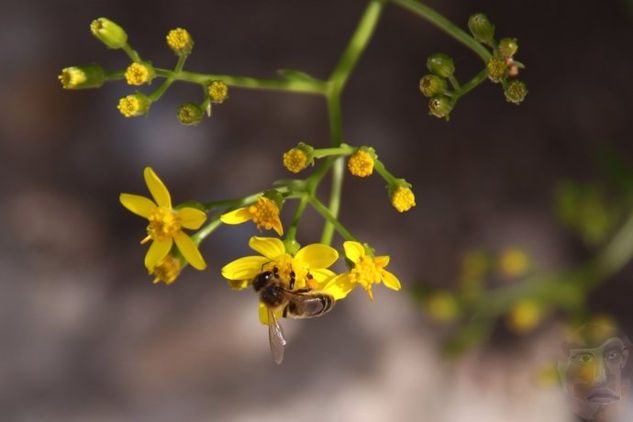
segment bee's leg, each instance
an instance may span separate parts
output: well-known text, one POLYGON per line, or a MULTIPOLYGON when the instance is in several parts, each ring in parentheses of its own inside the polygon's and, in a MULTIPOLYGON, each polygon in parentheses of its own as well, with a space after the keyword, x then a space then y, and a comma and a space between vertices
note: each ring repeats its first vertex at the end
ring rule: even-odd
POLYGON ((288 305, 286 305, 283 310, 282 317, 285 318, 287 317, 288 311, 288 305))
POLYGON ((292 290, 293 290, 295 285, 295 272, 291 270, 289 276, 290 274, 289 289, 292 290))

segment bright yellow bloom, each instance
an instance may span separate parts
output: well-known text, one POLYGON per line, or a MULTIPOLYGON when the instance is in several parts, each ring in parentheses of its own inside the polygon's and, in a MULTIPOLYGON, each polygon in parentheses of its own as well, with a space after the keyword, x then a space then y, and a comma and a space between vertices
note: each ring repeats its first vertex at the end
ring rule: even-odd
POLYGON ((365 177, 370 176, 373 172, 374 164, 374 160, 370 154, 365 151, 359 150, 350 156, 348 163, 348 168, 352 175, 359 177, 365 177))
POLYGON ((308 163, 308 156, 304 150, 297 148, 293 148, 283 154, 283 164, 289 171, 294 173, 298 173, 307 167, 308 163))
POLYGON ((376 257, 367 255, 363 246, 359 242, 351 241, 346 241, 343 245, 346 256, 355 266, 348 272, 338 275, 321 290, 330 294, 337 300, 344 298, 356 285, 360 285, 365 288, 371 300, 373 300, 372 285, 380 283, 382 281, 385 286, 393 290, 400 290, 401 286, 400 282, 396 276, 383 268, 389 264, 390 256, 380 256, 376 257))
POLYGON ((519 277, 525 274, 529 266, 529 257, 523 250, 516 248, 509 248, 502 252, 498 259, 498 264, 500 272, 507 277, 519 277))
POLYGON ((129 85, 141 85, 147 83, 152 79, 153 73, 153 69, 142 63, 133 63, 126 69, 125 76, 126 80, 129 85))
POLYGON ((120 194, 120 201, 122 205, 132 212, 149 220, 147 228, 147 236, 141 241, 142 245, 152 239, 152 243, 145 257, 145 265, 148 270, 153 271, 169 253, 174 243, 186 261, 195 268, 201 270, 206 269, 206 264, 196 245, 190 237, 182 231, 183 228, 196 230, 206 221, 206 214, 198 209, 190 207, 185 207, 173 210, 170 194, 166 187, 150 167, 146 167, 144 171, 144 178, 153 200, 142 196, 124 193, 120 194))
POLYGON ((135 94, 129 95, 120 99, 117 107, 120 112, 126 117, 132 117, 139 116, 144 114, 148 111, 151 104, 151 100, 145 95, 141 93, 137 93, 135 94))
POLYGON ((105 80, 105 74, 102 68, 98 65, 89 65, 87 66, 73 66, 62 69, 62 73, 58 77, 64 89, 98 88, 98 87, 102 86, 105 80))
POLYGON ((221 103, 228 98, 228 86, 224 82, 217 80, 219 81, 213 81, 209 84, 208 89, 208 94, 213 103, 221 103))
POLYGON ((415 202, 415 197, 411 189, 407 187, 399 186, 393 193, 391 197, 391 203, 399 212, 403 212, 407 211, 417 204, 415 202))
POLYGON ((283 229, 282 224, 279 218, 279 209, 275 201, 263 196, 258 198, 254 204, 226 213, 221 216, 221 221, 226 224, 240 224, 245 222, 251 220, 255 223, 258 230, 264 229, 269 230, 274 229, 279 236, 283 235, 283 229))
POLYGON ((543 315, 542 307, 537 303, 529 299, 524 299, 514 304, 507 316, 507 324, 510 329, 516 333, 521 334, 526 333, 532 330, 541 322, 543 315))
MULTIPOLYGON (((238 290, 246 288, 258 274, 277 268, 280 279, 289 286, 293 272, 295 281, 294 290, 307 288, 319 290, 334 276, 333 272, 327 269, 338 259, 338 252, 330 246, 323 244, 311 244, 302 248, 293 256, 288 252, 280 239, 254 236, 249 241, 249 247, 262 255, 239 258, 229 263, 222 268, 222 275, 228 279, 231 287, 238 290)), ((260 303, 260 319, 262 323, 268 324, 268 319, 266 306, 260 303)))
POLYGON ((153 283, 156 284, 162 281, 168 285, 174 282, 179 275, 183 267, 183 263, 181 259, 173 256, 172 254, 168 254, 154 267, 150 270, 150 274, 155 276, 153 283))
POLYGON ((187 30, 182 28, 177 28, 170 31, 166 37, 167 44, 177 55, 181 56, 190 54, 194 44, 193 40, 191 36, 187 30))

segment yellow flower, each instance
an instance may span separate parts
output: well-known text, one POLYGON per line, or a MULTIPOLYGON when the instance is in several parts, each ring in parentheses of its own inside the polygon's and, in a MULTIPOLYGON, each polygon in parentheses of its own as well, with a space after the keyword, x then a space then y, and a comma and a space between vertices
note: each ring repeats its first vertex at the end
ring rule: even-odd
POLYGON ((98 87, 102 86, 105 80, 105 74, 102 68, 98 65, 90 65, 88 66, 73 66, 62 69, 62 73, 58 77, 64 89, 98 88, 98 87))
POLYGON ((122 98, 119 100, 118 109, 125 117, 132 117, 139 116, 144 114, 148 111, 151 104, 151 100, 145 95, 141 93, 136 93, 122 98))
POLYGON ((254 204, 226 213, 221 216, 221 221, 226 224, 239 224, 251 220, 255 223, 258 230, 264 229, 269 230, 274 229, 279 236, 283 235, 283 229, 282 224, 279 218, 279 209, 275 201, 262 196, 258 198, 254 204))
POLYGON ((224 82, 217 80, 219 81, 212 81, 209 85, 208 90, 208 94, 213 103, 217 103, 217 104, 221 103, 228 98, 228 86, 224 82))
POLYGON ((206 269, 206 264, 196 245, 190 237, 182 231, 182 228, 197 230, 206 220, 206 214, 196 208, 186 207, 173 210, 170 194, 166 187, 150 167, 146 167, 144 171, 144 178, 153 200, 142 196, 124 193, 120 194, 120 201, 122 205, 132 212, 149 220, 147 228, 147 236, 141 241, 142 245, 152 239, 152 243, 145 257, 145 265, 148 270, 153 271, 169 253, 174 243, 186 261, 195 268, 201 270, 206 269))
POLYGON ((372 285, 380 283, 382 281, 385 286, 393 290, 400 290, 401 286, 400 282, 396 276, 383 268, 389 264, 390 256, 380 256, 376 257, 367 255, 363 246, 359 242, 351 241, 346 241, 343 245, 346 257, 355 265, 350 271, 337 276, 323 287, 322 291, 331 295, 337 300, 344 298, 356 285, 360 285, 365 288, 371 300, 373 300, 372 285))
POLYGON ((293 148, 283 154, 283 164, 289 171, 294 173, 298 173, 307 167, 308 163, 308 156, 304 150, 297 148, 293 148))
POLYGON ((523 275, 527 272, 529 265, 529 257, 523 250, 516 248, 508 248, 498 257, 498 264, 500 272, 507 277, 519 277, 523 275))
POLYGON ((131 85, 141 85, 150 82, 153 77, 153 69, 147 65, 143 63, 132 63, 126 70, 124 75, 128 84, 131 85))
POLYGON ((459 315, 459 305, 454 297, 451 293, 443 291, 437 291, 428 298, 427 306, 427 310, 430 316, 435 320, 439 322, 453 322, 459 315))
POLYGON ((177 55, 181 56, 190 54, 194 44, 193 40, 191 36, 187 30, 182 28, 177 28, 170 31, 166 37, 167 44, 177 55))
POLYGON ((183 267, 183 263, 181 259, 176 257, 170 253, 157 263, 157 265, 150 270, 150 274, 155 276, 153 283, 156 284, 162 281, 168 285, 174 282, 179 275, 183 267))
MULTIPOLYGON (((222 275, 229 280, 230 287, 237 290, 245 289, 256 276, 264 271, 270 271, 276 266, 280 279, 288 286, 292 277, 295 281, 294 290, 307 288, 319 290, 324 285, 334 276, 333 272, 327 269, 338 259, 338 252, 330 246, 323 244, 311 244, 302 248, 293 256, 288 252, 280 239, 254 236, 249 241, 249 247, 262 255, 242 257, 229 263, 222 268, 222 275)), ((268 319, 266 306, 260 302, 260 319, 262 323, 268 324, 268 319)))
POLYGON ((541 306, 532 300, 528 299, 523 299, 512 306, 507 317, 507 324, 509 329, 518 334, 526 333, 534 329, 541 321, 543 317, 543 311, 541 306))
POLYGON ((399 186, 393 193, 391 197, 391 203, 399 212, 403 212, 407 211, 417 204, 415 202, 415 197, 411 189, 407 187, 399 186))
POLYGON ((370 154, 363 150, 359 150, 350 156, 348 163, 348 168, 351 174, 358 177, 365 177, 370 176, 373 172, 374 164, 374 160, 370 154))

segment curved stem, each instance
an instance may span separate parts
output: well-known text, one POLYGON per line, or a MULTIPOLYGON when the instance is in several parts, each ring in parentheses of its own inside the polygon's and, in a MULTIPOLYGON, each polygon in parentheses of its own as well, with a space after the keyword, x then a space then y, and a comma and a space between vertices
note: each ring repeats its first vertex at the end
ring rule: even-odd
POLYGON ((335 216, 331 214, 329 209, 322 203, 314 197, 309 197, 309 202, 318 213, 331 224, 342 237, 346 240, 350 240, 355 241, 357 240, 338 220, 335 216))
POLYGON ((286 241, 293 242, 296 238, 296 234, 298 225, 301 218, 308 202, 308 196, 304 194, 301 198, 290 226, 289 227, 286 236, 286 241))
POLYGON ((122 48, 123 50, 133 62, 141 62, 141 59, 138 53, 133 49, 126 43, 122 48))
POLYGON ((422 17, 439 28, 458 41, 470 49, 480 57, 484 62, 488 62, 492 54, 482 45, 460 28, 455 25, 450 21, 429 7, 415 0, 390 0, 396 4, 422 17))
POLYGON ((390 185, 396 180, 396 177, 390 172, 386 169, 384 165, 380 160, 376 159, 375 161, 374 159, 374 168, 386 182, 390 185))
POLYGON ((470 91, 486 80, 488 75, 487 70, 488 69, 484 69, 480 72, 469 81, 460 87, 458 91, 457 90, 453 98, 456 100, 470 91))
POLYGON ((222 224, 219 216, 214 218, 206 225, 197 232, 191 236, 192 239, 197 245, 214 231, 222 224))

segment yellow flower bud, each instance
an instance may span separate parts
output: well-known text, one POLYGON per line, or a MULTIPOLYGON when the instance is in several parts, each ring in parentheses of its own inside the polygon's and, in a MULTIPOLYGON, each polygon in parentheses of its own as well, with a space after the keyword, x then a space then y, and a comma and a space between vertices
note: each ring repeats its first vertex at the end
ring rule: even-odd
POLYGON ((530 299, 523 299, 515 304, 510 310, 506 321, 509 329, 518 334, 523 334, 533 330, 541 321, 543 316, 542 306, 530 299))
POLYGON ((431 97, 439 95, 444 93, 447 89, 447 83, 445 79, 440 77, 436 75, 429 74, 422 77, 419 84, 420 91, 427 97, 431 97))
POLYGON ((184 103, 179 107, 177 115, 178 119, 182 125, 197 125, 203 119, 204 112, 197 104, 191 103, 184 103))
POLYGON ((182 260, 173 256, 172 254, 169 254, 164 258, 154 267, 150 270, 150 274, 155 276, 153 283, 156 284, 162 281, 163 282, 168 285, 173 283, 177 278, 179 276, 183 266, 182 260))
POLYGON ((151 104, 151 100, 145 95, 141 93, 135 93, 122 98, 119 100, 118 109, 125 117, 133 117, 142 115, 148 112, 149 108, 151 104))
POLYGON ((489 79, 496 84, 508 76, 508 66, 506 61, 503 58, 492 56, 486 65, 489 79))
POLYGON ((106 18, 99 18, 92 21, 90 28, 93 35, 105 44, 108 48, 115 49, 119 49, 123 47, 127 44, 127 34, 120 26, 106 18))
POLYGON ((501 274, 507 277, 519 277, 525 274, 529 267, 529 257, 523 250, 516 248, 509 248, 502 252, 498 259, 498 266, 501 274))
POLYGON ((80 66, 74 66, 62 69, 62 73, 58 77, 64 89, 74 89, 97 88, 103 85, 105 78, 104 70, 98 65, 80 66))
POLYGON ((181 56, 185 56, 190 54, 192 50, 194 43, 192 38, 188 31, 182 28, 177 28, 172 30, 167 34, 166 39, 168 46, 174 51, 176 55, 181 56))
POLYGON ((309 161, 309 157, 304 150, 297 148, 293 148, 283 154, 283 164, 289 171, 294 173, 298 173, 307 167, 309 161))
POLYGON ((519 80, 512 80, 505 88, 504 93, 507 101, 518 105, 522 103, 526 96, 528 92, 525 83, 519 80))
POLYGON ((436 321, 445 323, 454 321, 459 315, 459 306, 453 295, 447 292, 439 291, 438 292, 432 293, 427 302, 427 310, 430 316, 436 321))
POLYGON ((409 187, 403 186, 398 186, 393 192, 391 196, 391 202, 393 206, 397 211, 402 212, 407 211, 416 205, 415 201, 415 197, 413 193, 409 187))
POLYGON ((365 177, 370 176, 373 172, 374 166, 374 162, 375 152, 372 157, 373 148, 370 152, 368 148, 364 149, 361 148, 349 157, 348 162, 348 168, 351 174, 358 177, 365 177))
POLYGON ((155 75, 154 70, 152 66, 146 63, 139 63, 135 62, 130 65, 126 70, 124 75, 126 80, 129 85, 140 85, 151 82, 155 75))
POLYGON ((212 102, 217 104, 221 103, 228 98, 228 86, 224 82, 217 80, 219 81, 213 81, 209 84, 208 89, 208 94, 212 102))
POLYGON ((514 56, 518 50, 518 44, 516 38, 504 38, 499 41, 498 48, 499 53, 504 57, 509 58, 514 56))

